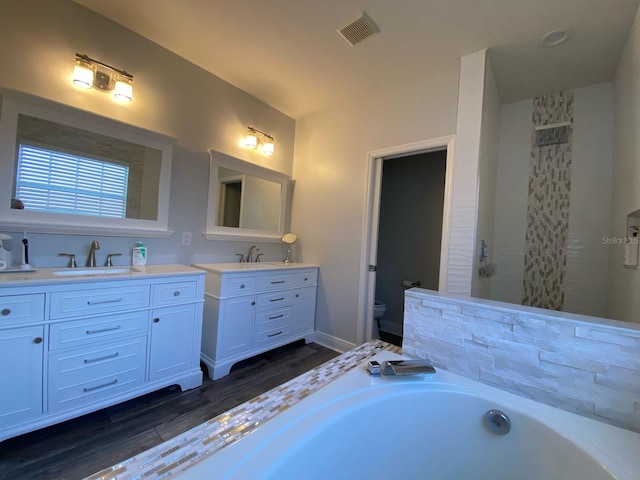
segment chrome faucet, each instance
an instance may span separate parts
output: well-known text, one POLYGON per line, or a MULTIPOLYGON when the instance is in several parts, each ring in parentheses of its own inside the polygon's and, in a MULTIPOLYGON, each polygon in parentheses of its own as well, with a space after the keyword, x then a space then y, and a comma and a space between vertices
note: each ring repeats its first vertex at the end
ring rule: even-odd
POLYGON ((100 247, 99 243, 97 240, 93 240, 91 244, 89 254, 86 265, 88 267, 95 267, 96 265, 96 260, 95 251, 99 249, 100 247))
POLYGON ((257 245, 252 245, 249 250, 248 253, 246 260, 246 262, 250 263, 254 261, 253 258, 253 252, 260 252, 259 247, 255 246, 257 245))
POLYGON ((60 253, 57 255, 62 256, 67 256, 69 257, 69 261, 68 268, 77 268, 76 257, 76 255, 75 254, 65 253, 60 253))
POLYGON ((416 359, 414 360, 392 360, 383 362, 381 368, 382 375, 389 376, 415 375, 420 374, 433 374, 437 372, 429 361, 420 359, 416 359))

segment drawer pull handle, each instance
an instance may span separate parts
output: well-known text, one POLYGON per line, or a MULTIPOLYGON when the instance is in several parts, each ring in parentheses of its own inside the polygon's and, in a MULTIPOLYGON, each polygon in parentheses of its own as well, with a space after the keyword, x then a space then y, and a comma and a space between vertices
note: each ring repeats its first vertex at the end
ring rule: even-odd
POLYGON ((245 287, 245 284, 241 284, 240 287, 242 289, 246 288, 245 287))
POLYGON ((87 301, 87 305, 97 305, 114 303, 118 303, 122 301, 124 299, 120 298, 115 298, 117 299, 113 299, 98 301, 90 301, 92 300, 87 301))
POLYGON ((85 359, 83 363, 88 364, 110 359, 118 357, 119 353, 120 352, 116 352, 113 354, 93 359, 85 359))
POLYGON ((42 337, 37 337, 32 341, 36 344, 38 344, 42 343, 43 339, 42 337))
POLYGON ((271 320, 280 318, 284 317, 284 314, 279 314, 281 315, 270 316, 269 319, 271 320))
POLYGON ((92 387, 85 387, 83 390, 85 393, 93 391, 109 386, 113 385, 117 383, 117 379, 115 379, 112 381, 98 386, 92 387))
POLYGON ((176 297, 180 296, 180 291, 174 291, 173 294, 174 297, 176 297))
POLYGON ((6 308, 2 310, 1 313, 4 316, 9 316, 7 315, 11 314, 11 310, 8 308, 6 308))
POLYGON ((157 317, 153 319, 154 324, 155 323, 159 323, 160 320, 159 317, 157 317))
POLYGON ((281 284, 285 283, 285 280, 280 280, 276 281, 271 281, 272 286, 274 284, 281 284))
POLYGON ((251 304, 253 306, 257 303, 254 301, 252 301, 251 304))
POLYGON ((96 330, 86 330, 86 334, 88 335, 106 332, 111 331, 119 330, 121 327, 119 324, 118 326, 112 327, 96 330))
POLYGON ((274 337, 283 333, 284 332, 280 331, 279 332, 271 334, 268 334, 267 337, 270 337, 268 338, 274 337))
POLYGON ((308 277, 304 277, 304 281, 308 281, 308 277))
POLYGON ((270 302, 274 302, 281 301, 285 299, 284 297, 279 297, 281 298, 276 298, 270 299, 270 302))

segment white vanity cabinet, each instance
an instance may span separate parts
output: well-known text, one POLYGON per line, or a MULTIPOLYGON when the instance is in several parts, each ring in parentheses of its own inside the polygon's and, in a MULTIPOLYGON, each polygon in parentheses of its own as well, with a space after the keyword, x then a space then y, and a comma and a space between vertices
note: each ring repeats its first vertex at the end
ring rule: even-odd
POLYGON ((184 390, 201 386, 200 351, 204 289, 204 272, 182 265, 141 267, 121 276, 84 277, 57 279, 46 271, 39 271, 33 276, 0 275, 0 440, 100 409, 170 385, 178 385, 184 390))
POLYGON ((300 264, 258 264, 197 264, 193 266, 207 271, 201 359, 208 368, 210 377, 215 380, 228 374, 231 368, 236 362, 303 338, 308 342, 315 341, 315 315, 318 267, 314 265, 300 264))
MULTIPOLYGON (((199 358, 199 351, 200 331, 196 331, 195 304, 190 304, 153 310, 150 336, 149 375, 151 381, 160 380, 180 373, 194 364, 194 356, 199 358)), ((201 322, 197 322, 199 330, 201 322)))
POLYGON ((31 418, 43 412, 43 400, 42 396, 43 386, 44 328, 44 294, 34 295, 0 295, 0 425, 31 418))

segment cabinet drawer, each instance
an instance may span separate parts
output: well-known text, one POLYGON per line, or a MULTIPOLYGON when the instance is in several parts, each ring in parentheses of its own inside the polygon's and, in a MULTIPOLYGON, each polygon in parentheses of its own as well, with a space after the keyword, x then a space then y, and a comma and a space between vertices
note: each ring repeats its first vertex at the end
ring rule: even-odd
POLYGON ((152 292, 152 305, 157 306, 163 306, 196 301, 197 286, 197 282, 193 281, 187 281, 185 282, 179 282, 164 284, 154 285, 152 292))
POLYGON ((44 319, 44 294, 34 294, 30 295, 22 295, 0 296, 0 326, 31 322, 42 322, 44 319))
POLYGON ((290 323, 291 311, 290 307, 277 309, 256 313, 255 330, 256 335, 264 332, 268 332, 277 329, 286 327, 290 323))
POLYGON ((284 291, 277 291, 264 294, 257 295, 256 304, 259 309, 270 308, 274 308, 292 304, 293 292, 289 290, 284 291))
POLYGON ((96 342, 102 342, 128 335, 129 336, 146 335, 148 328, 149 312, 145 310, 131 313, 121 313, 112 315, 72 321, 50 325, 49 350, 55 350, 70 347, 80 346, 96 342))
POLYGON ((51 305, 50 315, 51 319, 56 319, 82 315, 87 315, 148 307, 150 285, 135 285, 133 286, 83 290, 63 292, 55 292, 51 294, 51 305))
POLYGON ((242 294, 250 294, 256 292, 256 277, 250 276, 236 276, 228 275, 224 280, 221 295, 224 296, 228 296, 242 294))
POLYGON ((278 342, 289 335, 290 329, 291 308, 284 308, 267 312, 257 313, 256 320, 254 338, 254 347, 262 346, 278 342))
POLYGON ((262 346, 278 342, 289 335, 289 329, 288 325, 283 327, 279 327, 265 332, 256 333, 255 338, 255 346, 262 346))
POLYGON ((146 344, 147 336, 142 336, 128 340, 75 350, 71 352, 59 353, 51 355, 49 361, 49 411, 56 411, 101 400, 122 392, 126 392, 135 386, 144 382, 145 376, 146 344))
POLYGON ((258 291, 264 291, 278 289, 285 289, 293 287, 294 280, 294 276, 288 273, 286 274, 274 274, 262 276, 258 277, 258 291))
POLYGON ((299 272, 295 274, 295 286, 298 287, 308 286, 317 284, 317 269, 310 269, 312 270, 307 270, 299 272))

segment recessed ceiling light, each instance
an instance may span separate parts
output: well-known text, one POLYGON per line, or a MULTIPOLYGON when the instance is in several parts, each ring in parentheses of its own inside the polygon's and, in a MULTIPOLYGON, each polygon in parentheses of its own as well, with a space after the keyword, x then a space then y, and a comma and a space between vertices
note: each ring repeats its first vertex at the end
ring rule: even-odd
POLYGON ((540 47, 554 47, 564 43, 569 39, 572 33, 570 29, 558 29, 549 32, 545 34, 540 38, 539 43, 540 47))

